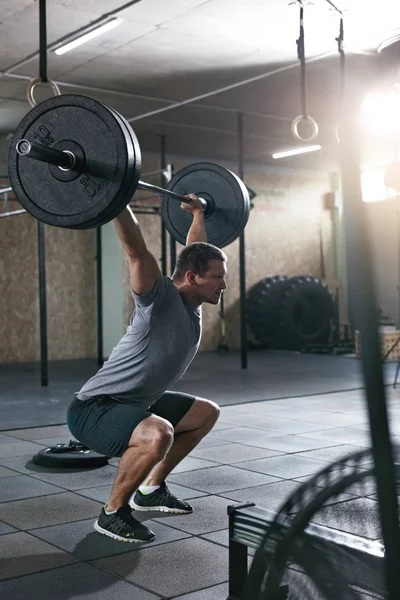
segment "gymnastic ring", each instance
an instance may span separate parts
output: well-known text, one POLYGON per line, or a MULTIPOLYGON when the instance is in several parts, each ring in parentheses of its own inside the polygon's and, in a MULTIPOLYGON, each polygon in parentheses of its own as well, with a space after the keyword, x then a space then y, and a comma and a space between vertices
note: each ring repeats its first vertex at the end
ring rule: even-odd
POLYGON ((317 122, 313 118, 309 116, 299 115, 293 120, 291 128, 293 136, 298 140, 304 142, 309 142, 314 141, 317 137, 319 132, 319 128, 317 122), (311 126, 312 130, 310 137, 303 137, 299 135, 298 128, 299 124, 304 121, 308 121, 311 126))
POLYGON ((40 83, 45 84, 49 84, 53 92, 53 96, 58 96, 62 94, 57 84, 53 81, 49 79, 45 82, 39 77, 37 77, 32 79, 29 83, 27 91, 27 98, 30 105, 32 107, 36 106, 37 104, 33 94, 35 89, 40 83))

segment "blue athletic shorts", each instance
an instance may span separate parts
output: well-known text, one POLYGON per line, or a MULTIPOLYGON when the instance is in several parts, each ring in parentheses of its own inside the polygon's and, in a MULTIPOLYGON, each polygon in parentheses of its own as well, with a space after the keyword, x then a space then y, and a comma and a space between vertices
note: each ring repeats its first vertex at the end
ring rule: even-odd
POLYGON ((174 428, 189 410, 195 400, 195 396, 179 392, 172 392, 168 391, 147 411, 137 406, 122 403, 104 395, 81 401, 75 398, 69 406, 67 414, 67 423, 70 431, 77 440, 95 452, 111 457, 117 457, 122 455, 128 447, 130 438, 134 430, 140 422, 153 414, 162 417, 171 423, 174 428))

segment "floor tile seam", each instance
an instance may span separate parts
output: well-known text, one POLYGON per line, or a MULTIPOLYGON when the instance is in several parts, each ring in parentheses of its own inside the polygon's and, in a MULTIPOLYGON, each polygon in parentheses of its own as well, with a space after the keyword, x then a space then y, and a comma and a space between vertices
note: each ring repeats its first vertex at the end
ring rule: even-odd
MULTIPOLYGON (((187 593, 191 594, 204 591, 209 590, 215 587, 220 586, 227 584, 229 584, 229 576, 228 579, 217 584, 214 584, 210 586, 204 587, 198 589, 193 592, 189 592, 187 593)), ((164 598, 163 600, 171 600, 178 599, 182 597, 186 596, 186 593, 182 594, 178 595, 180 596, 169 596, 164 598)), ((370 600, 374 600, 373 598, 370 600)))
POLYGON ((70 552, 62 548, 55 543, 44 539, 40 537, 34 533, 37 529, 42 529, 47 527, 42 527, 31 529, 27 529, 23 530, 23 533, 25 533, 38 540, 53 547, 58 550, 59 550, 75 559, 76 559, 77 562, 84 562, 84 560, 70 552))
MULTIPOLYGON (((285 457, 288 456, 293 457, 293 453, 284 453, 279 456, 275 456, 256 459, 249 461, 242 461, 245 462, 252 462, 256 463, 261 461, 268 460, 269 457, 272 461, 272 459, 285 457)), ((330 461, 325 460, 325 461, 318 459, 307 457, 302 457, 308 460, 312 461, 316 463, 325 463, 326 467, 327 466, 334 464, 330 461)), ((236 467, 246 471, 254 472, 254 470, 237 466, 239 464, 244 464, 242 463, 238 463, 234 466, 236 467)), ((264 473, 262 474, 271 475, 268 473, 264 473)))
MULTIPOLYGON (((194 469, 190 471, 180 472, 175 473, 171 472, 168 477, 173 476, 177 477, 183 475, 185 475, 189 473, 195 473, 198 471, 204 471, 208 469, 215 469, 225 465, 218 464, 220 463, 215 463, 215 467, 214 465, 210 467, 205 467, 201 469, 194 469)), ((192 487, 192 483, 189 489, 190 489, 194 491, 204 492, 206 491, 195 487, 192 487)), ((183 484, 179 483, 174 483, 176 482, 171 480, 171 484, 172 483, 176 485, 180 485, 183 487, 188 487, 183 484)))
MULTIPOLYGON (((310 452, 316 450, 331 449, 343 445, 342 443, 337 443, 331 446, 325 446, 318 448, 314 448, 292 452, 293 451, 281 451, 275 450, 279 453, 275 456, 265 457, 266 458, 273 458, 281 456, 288 455, 300 454, 306 452, 310 452)), ((248 442, 243 442, 242 445, 273 451, 276 449, 273 448, 267 448, 263 446, 257 446, 248 442)), ((259 459, 254 459, 257 460, 259 459)), ((246 461, 241 461, 244 462, 246 461)))
MULTIPOLYGON (((250 489, 254 487, 259 487, 262 485, 266 485, 270 483, 276 483, 279 481, 286 481, 288 480, 281 477, 270 475, 267 476, 277 481, 275 481, 262 483, 258 482, 257 484, 249 484, 245 486, 247 487, 229 489, 227 490, 215 491, 210 495, 218 495, 227 492, 231 493, 232 492, 240 491, 250 489)), ((266 475, 263 473, 256 472, 252 471, 248 471, 251 473, 255 473, 263 475, 266 475)), ((245 468, 241 470, 245 471, 245 468)))
MULTIPOLYGON (((94 559, 83 561, 87 564, 105 573, 110 576, 115 578, 122 582, 127 583, 133 587, 135 587, 155 596, 160 599, 164 599, 167 597, 162 596, 155 592, 139 584, 130 581, 124 578, 102 566, 94 563, 96 562, 94 561, 103 560, 102 558, 98 559, 94 559)), ((107 557, 110 558, 112 557, 107 557)))
MULTIPOLYGON (((9 458, 17 458, 28 457, 32 458, 32 452, 28 453, 18 454, 14 454, 13 456, 4 456, 0 457, 0 460, 5 460, 9 458)), ((36 442, 32 442, 29 440, 17 440, 17 443, 22 442, 26 442, 34 444, 39 448, 42 449, 46 448, 48 446, 41 444, 37 444, 36 442)), ((7 447, 9 444, 7 441, 6 443, 2 443, 0 444, 0 448, 3 446, 7 447)), ((10 443, 14 444, 15 442, 14 441, 10 442, 10 443)))
MULTIPOLYGON (((286 406, 280 406, 279 409, 280 410, 268 412, 267 406, 265 410, 252 412, 252 410, 248 408, 248 402, 240 405, 236 405, 235 415, 246 414, 265 416, 270 417, 284 415, 284 413, 291 412, 290 409, 294 407, 288 405, 286 406), (243 409, 238 409, 237 406, 243 407, 243 409)), ((305 406, 301 409, 313 410, 321 413, 321 416, 334 413, 339 411, 322 409, 318 408, 313 408, 312 405, 305 406)), ((223 421, 223 415, 222 413, 218 421, 223 421)), ((292 417, 290 418, 298 420, 300 417, 292 417)), ((221 407, 222 411, 226 407, 221 407)))
MULTIPOLYGON (((359 421, 357 418, 357 422, 350 425, 346 425, 347 427, 351 427, 368 424, 368 420, 363 420, 359 421)), ((296 419, 296 422, 301 423, 308 423, 318 425, 322 424, 318 421, 308 421, 300 419, 296 419)), ((343 416, 345 419, 348 415, 342 412, 342 411, 337 413, 337 414, 343 416)))
MULTIPOLYGON (((9 581, 18 580, 24 577, 30 576, 53 571, 57 569, 64 568, 71 566, 75 564, 87 564, 104 572, 108 575, 117 579, 132 586, 143 590, 151 594, 160 599, 163 599, 164 597, 160 595, 137 584, 131 582, 97 565, 92 562, 81 559, 77 559, 73 562, 68 565, 61 565, 42 570, 26 573, 12 577, 4 579, 0 579, 0 583, 9 581)), ((77 557, 72 555, 74 559, 77 557)), ((70 553, 65 552, 66 555, 70 553)), ((97 560, 102 560, 100 559, 94 559, 97 560)))
MULTIPOLYGON (((49 494, 43 494, 35 496, 32 496, 20 498, 16 498, 9 500, 7 500, 0 502, 0 506, 14 502, 21 502, 26 500, 30 500, 42 498, 46 498, 49 496, 55 496, 65 492, 66 490, 61 489, 60 491, 56 492, 52 492, 49 494)), ((14 476, 13 479, 15 478, 14 476)))
MULTIPOLYGON (((177 525, 168 525, 164 522, 160 523, 159 520, 164 519, 169 520, 169 518, 160 516, 161 517, 155 517, 148 521, 154 521, 158 524, 165 525, 172 529, 181 533, 186 533, 191 537, 195 537, 199 538, 203 535, 207 535, 210 533, 215 533, 219 531, 222 531, 228 528, 228 514, 227 517, 227 523, 226 527, 225 527, 202 533, 192 533, 179 528, 177 525)), ((179 540, 171 540, 171 542, 165 542, 170 543, 174 541, 181 541, 179 540)), ((219 497, 215 493, 214 496, 219 497)), ((232 500, 231 502, 237 502, 232 500)))
MULTIPOLYGON (((35 475, 16 471, 22 476, 26 476, 31 478, 35 480, 36 481, 40 481, 49 485, 60 488, 63 492, 74 492, 80 489, 87 489, 87 486, 77 488, 76 490, 72 489, 66 488, 59 484, 51 483, 46 480, 41 478, 37 475, 35 475)), ((116 469, 118 468, 113 466, 115 465, 106 465, 112 467, 116 469)), ((1 459, 0 461, 0 466, 4 466, 6 465, 1 465, 1 459)), ((15 478, 15 476, 10 476, 10 478, 15 478)), ((66 471, 66 475, 68 473, 67 469, 66 471)), ((2 479, 6 479, 4 478, 0 478, 0 480, 2 479)), ((106 485, 111 485, 109 484, 103 484, 106 485)), ((52 473, 47 473, 50 474, 52 473)), ((59 474, 61 473, 56 473, 59 474)))
MULTIPOLYGON (((50 427, 66 426, 68 422, 62 422, 64 423, 59 423, 48 425, 39 426, 35 425, 36 426, 21 427, 13 428, 4 430, 0 429, 0 433, 2 433, 5 435, 9 435, 5 432, 20 431, 27 431, 33 429, 43 428, 50 427)), ((28 441, 30 440, 25 440, 28 441)))
MULTIPOLYGON (((16 474, 21 475, 24 474, 14 468, 12 468, 8 466, 2 465, 0 463, 0 466, 13 472, 18 473, 16 474)), ((3 479, 12 478, 10 477, 15 477, 15 475, 8 475, 8 476, 0 478, 0 480, 3 479)), ((13 458, 12 456, 11 458, 13 458)), ((1 462, 1 458, 0 460, 1 462)))
MULTIPOLYGON (((274 452, 274 456, 265 456, 258 459, 244 459, 239 461, 233 462, 226 462, 218 461, 214 459, 212 462, 214 462, 218 464, 218 465, 231 466, 236 466, 236 465, 241 463, 242 462, 246 462, 249 460, 264 460, 268 458, 273 458, 285 455, 290 453, 278 451, 272 450, 274 449, 261 448, 254 446, 246 445, 251 448, 256 448, 261 450, 265 450, 270 452, 274 452)), ((199 468, 201 469, 195 469, 199 471, 204 469, 203 468, 199 468)), ((182 473, 186 472, 187 471, 182 471, 182 473)), ((202 457, 197 457, 200 458, 202 457)), ((204 459, 207 460, 209 459, 204 459)), ((178 474, 180 473, 175 473, 178 474)))
MULTIPOLYGON (((71 563, 63 565, 54 566, 44 569, 37 570, 26 573, 22 573, 21 575, 17 575, 9 578, 4 579, 0 579, 0 584, 3 582, 10 581, 20 579, 23 577, 25 577, 42 573, 53 571, 57 569, 72 566, 75 564, 79 564, 85 562, 81 559, 64 550, 63 549, 62 553, 67 555, 74 559, 71 563)), ((49 542, 48 542, 35 536, 31 536, 53 547, 58 550, 60 549, 49 542)))
MULTIPOLYGON (((351 429, 351 426, 332 426, 327 428, 321 425, 321 429, 314 429, 311 431, 302 431, 291 433, 281 429, 269 429, 265 427, 260 427, 256 425, 247 426, 238 424, 231 429, 241 428, 254 429, 259 431, 263 431, 271 433, 278 433, 282 435, 300 435, 317 433, 328 432, 334 429, 340 428, 351 429)), ((299 423, 313 425, 319 425, 318 423, 314 423, 302 421, 296 421, 292 419, 281 419, 287 423, 291 421, 294 423, 299 423)), ((228 431, 228 428, 219 431, 228 431)))
MULTIPOLYGON (((220 432, 227 432, 233 429, 241 428, 246 429, 262 429, 262 428, 251 425, 240 424, 223 422, 224 421, 218 421, 227 425, 231 425, 231 427, 227 427, 222 429, 211 430, 211 432, 209 433, 217 434, 220 432)), ((266 430, 271 432, 274 430, 266 430)))
MULTIPOLYGON (((228 490, 216 493, 214 494, 228 500, 232 502, 241 502, 243 501, 232 500, 234 499, 228 498, 223 494, 230 494, 233 492, 240 492, 240 491, 257 487, 261 487, 273 485, 284 482, 291 481, 293 480, 291 480, 275 477, 277 476, 270 476, 277 480, 275 481, 271 481, 253 486, 249 486, 249 488, 240 488, 236 490, 228 490)), ((301 482, 299 482, 295 480, 294 480, 297 484, 301 485, 301 482)))
MULTIPOLYGON (((365 390, 365 385, 360 387, 348 388, 325 392, 311 393, 298 396, 294 396, 290 395, 273 398, 268 398, 253 400, 243 403, 244 404, 252 404, 262 402, 272 402, 280 400, 292 399, 299 398, 315 397, 323 395, 330 395, 343 393, 356 391, 360 391, 365 390)), ((223 405, 226 406, 238 406, 239 404, 235 403, 223 405)), ((393 384, 385 384, 385 387, 391 387, 393 384)))
MULTIPOLYGON (((11 532, 9 534, 22 532, 23 533, 31 533, 38 530, 43 529, 47 529, 52 527, 56 527, 60 526, 69 525, 76 523, 90 521, 94 521, 92 520, 97 518, 95 516, 82 519, 78 519, 70 521, 65 521, 60 523, 56 523, 47 525, 40 525, 36 527, 26 527, 22 529, 18 526, 10 523, 2 518, 1 519, 2 522, 18 530, 17 532, 11 532)), ((38 538, 44 541, 47 541, 42 538, 38 538)), ((9 535, 7 534, 1 534, 4 535, 9 535)), ((39 536, 34 536, 37 537, 39 536)))
MULTIPOLYGON (((45 569, 41 569, 37 571, 30 572, 3 579, 0 579, 0 586, 1 583, 20 579, 24 577, 27 577, 56 570, 57 569, 64 568, 85 562, 77 558, 74 562, 66 565, 60 565, 52 567, 45 569)), ((66 551, 65 554, 69 554, 66 551)))
MULTIPOLYGON (((9 444, 22 443, 26 443, 33 444, 38 447, 42 449, 48 447, 48 445, 42 443, 41 444, 39 440, 37 441, 27 440, 23 439, 13 438, 10 437, 10 442, 4 442, 0 443, 0 448, 3 446, 7 447, 9 444)), ((21 454, 15 455, 13 457, 31 456, 32 458, 32 453, 25 453, 21 454)), ((1 457, 4 458, 9 458, 7 457, 1 457)))
MULTIPOLYGON (((370 497, 368 496, 352 493, 350 494, 354 496, 353 500, 365 498, 370 497)), ((285 480, 287 481, 292 481, 297 484, 302 485, 306 485, 310 482, 309 481, 303 482, 301 482, 295 479, 285 480)), ((354 483, 350 483, 348 487, 350 487, 354 485, 362 485, 362 482, 356 482, 354 483)), ((318 486, 314 486, 321 490, 325 489, 325 488, 319 485, 318 486)), ((344 502, 350 501, 349 500, 349 498, 342 501, 344 502)), ((347 493, 345 490, 349 488, 345 488, 345 489, 342 493, 347 493)))
MULTIPOLYGON (((97 517, 87 517, 89 518, 75 520, 66 522, 58 523, 57 523, 53 525, 41 525, 37 527, 28 528, 24 530, 25 532, 30 533, 37 531, 41 529, 48 529, 54 527, 60 527, 66 525, 83 522, 84 523, 89 522, 93 522, 93 520, 97 517)), ((43 538, 38 538, 42 539, 43 542, 43 538)))
MULTIPOLYGON (((248 442, 249 441, 241 441, 239 445, 249 446, 252 447, 274 451, 274 449, 272 448, 268 448, 264 446, 258 446, 257 444, 248 442)), ((324 446, 324 448, 332 448, 338 446, 344 445, 343 442, 332 442, 332 446, 324 446)), ((289 436, 297 439, 297 434, 288 434, 284 436, 276 436, 279 437, 289 437, 289 436)), ((293 452, 276 451, 281 453, 282 454, 293 454, 293 452)), ((265 443, 268 443, 269 438, 267 438, 265 443)), ((314 449, 309 449, 304 451, 309 451, 314 450, 314 449)), ((316 450, 321 449, 323 448, 315 448, 315 451, 316 450)), ((317 438, 315 441, 319 441, 317 438)), ((272 439, 270 440, 274 439, 276 438, 270 438, 272 439)), ((310 438, 308 439, 312 439, 314 438, 310 438)))
MULTIPOLYGON (((82 519, 65 523, 60 523, 55 525, 43 526, 25 530, 22 532, 29 534, 33 537, 77 558, 81 562, 89 562, 93 560, 98 560, 116 557, 117 556, 122 556, 130 552, 105 555, 95 559, 86 559, 74 554, 74 553, 66 550, 60 546, 59 547, 55 541, 48 541, 34 533, 41 529, 45 529, 82 522, 87 522, 89 521, 93 524, 95 517, 86 519, 82 519)), ((167 544, 178 540, 160 541, 159 541, 147 546, 139 546, 134 543, 133 544, 131 552, 135 552, 143 548, 154 547, 167 544)), ((194 534, 170 526, 160 522, 160 525, 164 525, 168 528, 186 534, 186 537, 181 539, 189 539, 190 537, 194 537, 194 534)), ((116 544, 120 544, 124 542, 115 541, 116 544)), ((149 519, 148 522, 153 521, 153 519, 149 519)))
MULTIPOLYGON (((74 519, 70 521, 65 521, 48 525, 38 525, 40 526, 24 529, 23 531, 29 532, 33 532, 38 530, 41 529, 48 529, 48 528, 61 526, 68 525, 81 522, 92 521, 97 518, 96 515, 95 516, 82 519, 83 518, 75 519, 74 519)), ((101 505, 99 508, 101 509, 101 505)))
POLYGON ((217 533, 221 531, 228 531, 228 525, 226 528, 200 534, 196 534, 198 535, 194 536, 204 541, 212 543, 216 545, 225 548, 227 551, 229 548, 229 546, 215 540, 211 540, 204 537, 213 533, 217 533))
MULTIPOLYGON (((22 532, 22 533, 26 531, 25 529, 21 529, 21 528, 15 525, 13 525, 7 521, 2 517, 1 518, 1 522, 17 530, 18 531, 13 531, 8 533, 2 534, 1 534, 0 538, 4 535, 8 535, 14 533, 18 533, 22 532)), ((1 505, 3 503, 0 503, 0 507, 1 505)))
MULTIPOLYGON (((306 450, 297 451, 296 453, 292 453, 292 452, 286 454, 303 454, 303 453, 316 451, 323 450, 329 450, 345 445, 353 445, 357 446, 357 444, 340 443, 336 443, 331 446, 325 446, 321 448, 318 448, 306 450)), ((349 452, 348 455, 350 456, 356 452, 349 452)), ((347 457, 343 454, 343 458, 347 457)), ((337 459, 341 461, 341 458, 337 459)), ((321 460, 319 459, 313 459, 316 460, 321 460)))
POLYGON ((32 440, 23 438, 19 438, 11 436, 5 433, 0 431, 0 434, 5 436, 9 438, 9 440, 1 443, 0 445, 6 445, 12 443, 18 443, 25 442, 36 443, 32 440))

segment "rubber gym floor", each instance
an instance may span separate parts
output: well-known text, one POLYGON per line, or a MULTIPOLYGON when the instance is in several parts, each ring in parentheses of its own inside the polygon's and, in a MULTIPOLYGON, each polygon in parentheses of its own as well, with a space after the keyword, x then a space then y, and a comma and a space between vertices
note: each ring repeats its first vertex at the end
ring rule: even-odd
MULTIPOLYGON (((221 405, 221 416, 215 428, 171 474, 168 481, 172 492, 193 503, 193 515, 159 517, 151 513, 149 525, 157 535, 154 542, 142 545, 118 543, 95 532, 93 524, 109 494, 119 459, 111 459, 107 466, 91 470, 57 470, 35 466, 30 458, 43 447, 71 439, 65 423, 65 410, 75 391, 96 369, 94 362, 86 361, 51 364, 49 388, 41 388, 39 365, 0 366, 0 415, 0 597, 9 600, 82 600, 178 598, 182 600, 226 600, 228 594, 227 505, 250 501, 274 511, 299 484, 331 462, 354 450, 369 447, 369 428, 359 361, 355 357, 256 351, 249 353, 249 369, 241 371, 239 353, 220 356, 215 353, 200 353, 179 385, 179 389, 212 399, 221 405)), ((331 505, 318 520, 319 524, 374 539, 380 537, 376 522, 377 504, 371 489, 366 489, 362 496, 354 494, 331 505), (343 503, 353 504, 362 518, 356 521, 344 516, 343 503)), ((392 437, 397 444, 400 440, 400 391, 392 386, 396 364, 388 363, 384 367, 392 437)))

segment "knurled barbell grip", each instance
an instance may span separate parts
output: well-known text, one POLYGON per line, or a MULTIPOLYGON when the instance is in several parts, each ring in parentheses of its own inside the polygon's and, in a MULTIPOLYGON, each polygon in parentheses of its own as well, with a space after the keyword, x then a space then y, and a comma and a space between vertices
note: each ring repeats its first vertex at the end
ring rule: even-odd
MULTIPOLYGON (((148 191, 152 191, 158 194, 165 195, 175 200, 185 203, 190 204, 191 200, 182 195, 177 193, 146 182, 139 181, 136 188, 148 191)), ((199 198, 203 206, 203 209, 206 210, 207 208, 207 201, 202 198, 199 198)))
POLYGON ((67 170, 74 168, 76 165, 76 159, 72 152, 58 150, 44 145, 31 142, 25 139, 21 139, 16 146, 17 153, 22 156, 27 156, 30 158, 55 165, 67 170))

